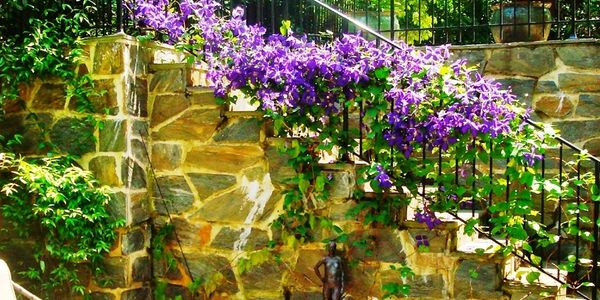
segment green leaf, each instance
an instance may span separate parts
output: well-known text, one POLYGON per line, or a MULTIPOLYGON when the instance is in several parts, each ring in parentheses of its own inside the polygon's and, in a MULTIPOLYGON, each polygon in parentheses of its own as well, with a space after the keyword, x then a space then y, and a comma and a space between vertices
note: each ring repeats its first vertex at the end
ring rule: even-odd
POLYGON ((532 271, 527 274, 526 279, 530 284, 535 282, 540 276, 540 272, 534 271, 532 271))

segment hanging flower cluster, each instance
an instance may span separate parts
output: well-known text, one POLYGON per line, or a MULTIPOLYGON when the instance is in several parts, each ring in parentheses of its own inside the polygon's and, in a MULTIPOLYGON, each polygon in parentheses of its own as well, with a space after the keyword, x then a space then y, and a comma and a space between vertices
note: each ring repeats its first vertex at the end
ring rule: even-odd
MULTIPOLYGON (((214 0, 183 0, 175 7, 166 0, 136 0, 135 13, 140 22, 166 33, 172 43, 193 45, 192 50, 209 64, 209 78, 218 97, 227 98, 236 90, 241 90, 259 104, 268 114, 283 116, 301 115, 304 122, 308 120, 325 126, 346 107, 364 103, 364 112, 377 107, 379 112, 376 117, 366 118, 361 131, 381 130, 380 136, 406 158, 410 158, 416 148, 447 150, 463 136, 489 136, 493 138, 507 134, 520 122, 516 117, 524 112, 516 104, 515 97, 508 91, 501 89, 499 83, 485 78, 466 66, 463 60, 451 61, 449 46, 417 50, 402 42, 394 49, 387 45, 382 46, 356 35, 344 35, 327 44, 318 44, 300 36, 288 33, 266 36, 264 27, 247 25, 243 18, 244 12, 241 8, 235 8, 228 19, 219 18, 216 13, 220 6, 214 0)), ((394 163, 378 163, 373 178, 380 188, 387 190, 403 185, 388 174, 394 174, 394 163)), ((434 214, 426 208, 417 218, 429 225, 437 224, 434 214)), ((532 152, 525 158, 531 165, 537 157, 532 152)))

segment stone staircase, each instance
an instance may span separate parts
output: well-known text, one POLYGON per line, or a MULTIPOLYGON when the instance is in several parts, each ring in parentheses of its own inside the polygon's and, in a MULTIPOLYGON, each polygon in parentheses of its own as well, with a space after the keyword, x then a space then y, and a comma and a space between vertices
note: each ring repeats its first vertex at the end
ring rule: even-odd
MULTIPOLYGON (((150 150, 152 163, 156 171, 156 182, 170 202, 171 210, 193 277, 207 276, 211 271, 220 270, 226 281, 215 290, 218 295, 236 295, 237 299, 281 299, 281 291, 288 291, 291 299, 320 299, 320 292, 311 268, 323 252, 320 242, 296 249, 282 249, 290 263, 285 267, 262 263, 253 270, 240 274, 235 268, 242 250, 260 250, 268 240, 278 236, 268 226, 281 208, 283 180, 295 172, 286 165, 287 159, 276 152, 274 145, 282 139, 267 136, 270 130, 261 122, 262 114, 255 111, 238 111, 252 106, 240 105, 232 111, 216 104, 202 67, 191 67, 186 63, 151 64, 149 84, 150 150), (245 244, 240 248, 241 237, 245 237, 245 244), (244 196, 255 197, 240 201, 244 196), (268 192, 268 198, 261 197, 268 192)), ((534 269, 524 264, 517 258, 494 253, 495 245, 490 239, 464 235, 463 224, 449 215, 441 216, 445 222, 431 230, 413 220, 410 208, 405 212, 406 220, 395 230, 379 228, 366 229, 344 217, 344 212, 356 204, 351 198, 356 174, 353 164, 324 166, 333 174, 332 202, 326 206, 316 208, 349 233, 349 243, 366 238, 370 256, 363 250, 352 250, 346 246, 343 251, 358 259, 360 271, 350 270, 347 292, 352 299, 375 299, 382 294, 364 282, 382 283, 387 282, 407 283, 411 285, 411 299, 564 299, 568 297, 565 288, 544 274, 533 284, 528 284, 524 276, 534 269), (389 266, 407 263, 416 275, 404 282, 389 266)), ((156 271, 154 275, 168 280, 171 294, 184 293, 182 287, 192 279, 183 267, 183 256, 178 253, 177 275, 156 271)), ((159 225, 165 213, 160 197, 155 193, 153 197, 159 225)), ((458 212, 464 220, 472 216, 472 210, 458 212)), ((329 238, 332 233, 324 231, 321 238, 329 238)))

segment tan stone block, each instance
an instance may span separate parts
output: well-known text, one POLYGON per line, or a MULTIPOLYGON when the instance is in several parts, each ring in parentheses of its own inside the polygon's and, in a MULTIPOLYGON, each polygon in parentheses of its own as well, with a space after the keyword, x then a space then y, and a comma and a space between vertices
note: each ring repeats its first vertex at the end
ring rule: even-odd
POLYGON ((94 158, 90 160, 89 164, 89 168, 94 174, 100 183, 104 185, 115 186, 120 186, 120 181, 117 174, 116 165, 116 159, 111 156, 100 156, 94 158))
POLYGON ((178 168, 182 163, 182 149, 181 145, 177 144, 156 143, 152 147, 152 163, 154 168, 158 170, 173 170, 178 168))
POLYGON ((560 89, 565 91, 580 92, 600 92, 600 75, 592 74, 570 73, 563 73, 559 75, 559 85, 560 89))
POLYGON ((151 125, 153 126, 157 125, 178 114, 182 112, 186 109, 190 107, 190 100, 185 97, 184 94, 176 94, 174 95, 160 95, 156 96, 154 101, 151 118, 151 125))
POLYGON ((121 43, 108 42, 97 44, 94 57, 94 62, 93 73, 99 75, 121 74, 124 70, 124 48, 127 46, 121 43))
POLYGON ((180 117, 161 128, 159 130, 152 133, 152 137, 156 140, 164 141, 167 140, 179 140, 202 141, 208 140, 214 133, 221 119, 220 112, 214 109, 192 109, 187 111, 180 117))
POLYGON ((239 172, 240 170, 254 165, 264 158, 264 154, 263 149, 257 146, 216 146, 208 145, 193 148, 187 155, 185 163, 186 167, 207 169, 218 172, 234 174, 239 172))
POLYGON ((565 96, 561 97, 553 96, 544 96, 536 101, 535 106, 535 111, 543 114, 550 117, 558 117, 558 118, 567 116, 573 109, 574 107, 570 97, 565 96))

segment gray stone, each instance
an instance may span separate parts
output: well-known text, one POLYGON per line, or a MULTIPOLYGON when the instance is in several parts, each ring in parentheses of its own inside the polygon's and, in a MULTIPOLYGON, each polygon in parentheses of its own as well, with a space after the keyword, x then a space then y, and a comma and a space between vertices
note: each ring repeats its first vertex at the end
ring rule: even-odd
POLYGON ((227 258, 212 254, 199 254, 193 255, 185 254, 189 264, 191 273, 194 278, 208 278, 219 271, 223 275, 224 279, 218 286, 216 291, 219 293, 222 292, 226 292, 232 294, 238 292, 237 282, 230 264, 227 258))
POLYGON ((523 47, 509 48, 494 49, 485 69, 486 73, 490 73, 510 75, 516 75, 532 77, 539 77, 553 70, 555 66, 554 52, 552 48, 548 47, 527 48, 523 47))
POLYGON ((130 142, 131 151, 134 158, 143 165, 146 166, 148 165, 148 157, 149 149, 146 148, 147 144, 143 143, 141 140, 137 139, 131 139, 130 142))
POLYGON ((484 295, 488 292, 492 292, 496 291, 500 288, 502 281, 501 273, 497 264, 469 259, 460 262, 455 275, 454 284, 455 297, 458 299, 464 299, 474 297, 478 299, 480 295, 484 295), (472 272, 477 272, 477 278, 472 278, 472 272))
POLYGON ((203 200, 216 193, 224 190, 230 188, 236 184, 236 178, 230 175, 216 174, 192 173, 188 173, 188 175, 197 192, 197 193, 201 200, 203 200))
POLYGON ((597 136, 598 132, 598 128, 600 128, 600 120, 578 121, 565 121, 553 123, 555 128, 560 130, 560 135, 566 139, 572 142, 578 143, 597 136))
POLYGON ((600 75, 592 74, 570 73, 562 73, 558 75, 560 89, 569 92, 600 92, 600 75))
POLYGON ((84 119, 68 118, 64 118, 57 121, 52 128, 50 134, 50 139, 61 151, 75 155, 82 155, 89 152, 93 152, 95 149, 94 132, 94 125, 90 122, 84 119))
POLYGON ((139 288, 123 292, 121 296, 121 300, 151 300, 152 298, 152 294, 149 288, 147 287, 141 287, 143 288, 139 288))
MULTIPOLYGON (((231 223, 243 223, 251 212, 254 206, 258 204, 245 198, 248 196, 239 189, 235 191, 230 192, 206 202, 198 211, 198 213, 194 216, 206 221, 224 222, 231 223)), ((274 192, 270 199, 265 203, 263 212, 255 216, 255 221, 259 221, 269 215, 273 211, 276 204, 280 198, 280 194, 278 192, 274 192)))
POLYGON ((332 179, 329 185, 329 196, 332 198, 351 198, 355 187, 355 174, 348 169, 341 171, 329 171, 332 175, 332 179))
POLYGON ((151 76, 149 87, 149 91, 154 93, 167 92, 185 92, 186 82, 184 79, 183 69, 173 69, 171 70, 162 70, 158 71, 151 76))
POLYGON ((578 116, 587 117, 591 117, 595 118, 600 117, 600 94, 581 94, 579 97, 579 102, 577 107, 576 112, 578 116))
POLYGON ((65 84, 43 83, 40 87, 32 101, 31 106, 33 109, 46 110, 63 110, 66 102, 65 84))
POLYGON ((160 195, 156 195, 154 202, 154 206, 157 211, 162 214, 167 214, 167 209, 163 206, 167 205, 170 213, 180 213, 185 211, 193 205, 194 199, 193 194, 184 177, 182 176, 164 176, 157 178, 157 183, 160 187, 164 201, 160 199, 160 195))
POLYGON ((127 266, 128 264, 126 259, 121 257, 106 257, 102 262, 104 270, 104 273, 96 277, 96 282, 98 282, 100 287, 115 288, 122 288, 127 287, 127 266))
POLYGON ((190 109, 178 118, 161 128, 157 131, 152 133, 153 139, 162 141, 169 140, 183 140, 206 141, 212 136, 221 120, 220 112, 215 109, 190 109))
POLYGON ((246 230, 244 229, 238 230, 232 229, 228 227, 223 227, 219 232, 211 244, 211 247, 216 248, 234 250, 237 246, 239 249, 248 251, 263 248, 268 244, 269 238, 266 232, 262 230, 255 228, 250 228, 250 233, 245 240, 246 242, 244 246, 235 244, 240 242, 242 233, 246 230))
POLYGON ((265 290, 269 290, 279 286, 282 280, 283 268, 276 263, 272 261, 266 261, 261 264, 250 269, 245 272, 241 275, 241 280, 244 286, 244 290, 254 289, 265 290))
MULTIPOLYGON (((94 81, 94 89, 97 94, 89 97, 90 104, 92 105, 93 112, 98 113, 114 115, 118 114, 119 108, 116 91, 113 79, 101 79, 94 81)), ((78 98, 71 98, 69 104, 69 110, 80 111, 81 106, 76 100, 78 98)))
POLYGON ((109 202, 108 209, 109 214, 112 221, 119 220, 119 219, 124 220, 126 216, 126 195, 120 191, 115 193, 111 194, 111 198, 109 202))
POLYGON ((498 79, 497 81, 502 84, 503 87, 506 88, 510 87, 513 94, 517 96, 517 100, 527 107, 531 107, 532 103, 532 99, 533 91, 535 83, 535 80, 531 79, 498 79))
POLYGON ((91 300, 113 300, 117 298, 112 294, 97 292, 95 292, 90 294, 91 300))
POLYGON ((133 189, 137 189, 146 188, 146 174, 143 168, 136 162, 132 158, 124 157, 122 161, 121 172, 121 176, 123 183, 126 188, 133 189))
POLYGON ((99 156, 95 157, 89 161, 89 170, 93 173, 100 184, 112 186, 118 186, 120 183, 117 173, 116 161, 114 157, 110 156, 99 156))
POLYGON ((133 78, 129 77, 129 79, 126 83, 126 104, 127 114, 138 117, 148 117, 148 99, 147 82, 145 79, 137 78, 133 78))
POLYGON ((99 131, 99 147, 101 152, 123 152, 126 150, 127 126, 127 121, 122 119, 117 120, 105 120, 103 127, 99 131))
POLYGON ((143 250, 145 245, 145 238, 144 231, 140 229, 136 229, 128 233, 123 236, 122 247, 122 252, 126 255, 130 254, 137 251, 143 250))
POLYGON ((124 71, 124 51, 125 45, 120 43, 114 43, 100 43, 96 45, 95 53, 94 58, 94 74, 99 75, 104 75, 119 74, 124 71))
POLYGON ((555 93, 559 91, 558 87, 556 83, 556 82, 548 80, 549 81, 538 81, 534 91, 537 93, 555 93))
POLYGON ((253 119, 243 119, 228 125, 227 127, 217 133, 213 139, 213 140, 218 142, 222 141, 229 142, 258 142, 260 139, 260 135, 261 127, 260 120, 252 118, 253 119))
POLYGON ((185 97, 183 93, 172 95, 157 95, 154 100, 151 118, 151 123, 153 127, 180 113, 190 107, 191 101, 185 97))
POLYGON ((180 218, 174 217, 172 223, 183 246, 189 246, 199 248, 206 246, 209 242, 211 238, 212 229, 212 225, 209 223, 189 222, 186 218, 180 218))
POLYGON ((584 144, 583 148, 588 150, 591 155, 598 157, 600 157, 600 138, 596 138, 588 141, 584 144))
POLYGON ((132 268, 132 277, 133 281, 149 281, 152 279, 151 268, 151 262, 149 257, 145 256, 143 257, 138 257, 134 262, 132 268))
POLYGON ((269 171, 271 178, 274 184, 284 184, 288 183, 290 179, 294 177, 296 173, 294 169, 288 165, 289 158, 284 154, 280 153, 275 146, 269 146, 265 153, 268 159, 269 171))
POLYGON ((347 273, 347 293, 351 299, 367 299, 370 297, 374 297, 381 298, 381 293, 380 289, 376 288, 373 283, 376 281, 376 274, 379 273, 379 267, 376 265, 371 265, 363 263, 359 263, 356 267, 351 267, 347 273))
POLYGON ((152 146, 152 159, 153 167, 158 170, 172 170, 176 169, 180 167, 182 163, 182 149, 181 145, 177 144, 155 143, 152 146))
POLYGON ((187 155, 185 163, 186 167, 198 167, 221 173, 237 174, 242 169, 255 165, 264 158, 264 152, 259 146, 237 146, 207 145, 205 146, 194 147, 187 155))
POLYGON ((406 257, 404 253, 404 249, 399 236, 396 230, 386 229, 375 229, 368 231, 356 231, 349 234, 349 249, 348 254, 352 259, 356 259, 368 261, 380 261, 396 263, 404 262, 406 257))
MULTIPOLYGON (((183 275, 177 266, 177 265, 173 266, 169 266, 164 258, 160 258, 155 256, 153 259, 153 272, 154 278, 165 278, 176 281, 182 279, 183 275)), ((181 265, 181 263, 176 259, 177 263, 181 265)))
POLYGON ((557 47, 556 49, 559 57, 566 65, 586 69, 596 69, 600 68, 600 48, 595 43, 593 46, 573 45, 569 45, 562 47, 557 47))
POLYGON ((452 59, 455 60, 462 59, 466 60, 467 66, 470 67, 477 67, 481 72, 485 65, 485 54, 484 50, 452 50, 452 55, 453 53, 452 59))
POLYGON ((205 106, 209 106, 213 107, 217 105, 217 103, 215 99, 214 92, 212 89, 204 89, 206 90, 198 91, 194 91, 187 96, 191 101, 193 105, 205 106))
POLYGON ((142 193, 133 194, 129 197, 131 197, 131 224, 135 225, 147 221, 150 217, 150 207, 148 199, 148 194, 145 192, 142 193))
POLYGON ((535 110, 537 113, 541 113, 546 116, 560 118, 564 117, 570 114, 573 110, 574 106, 571 99, 567 96, 559 97, 551 95, 553 96, 544 96, 537 100, 535 104, 535 110))

